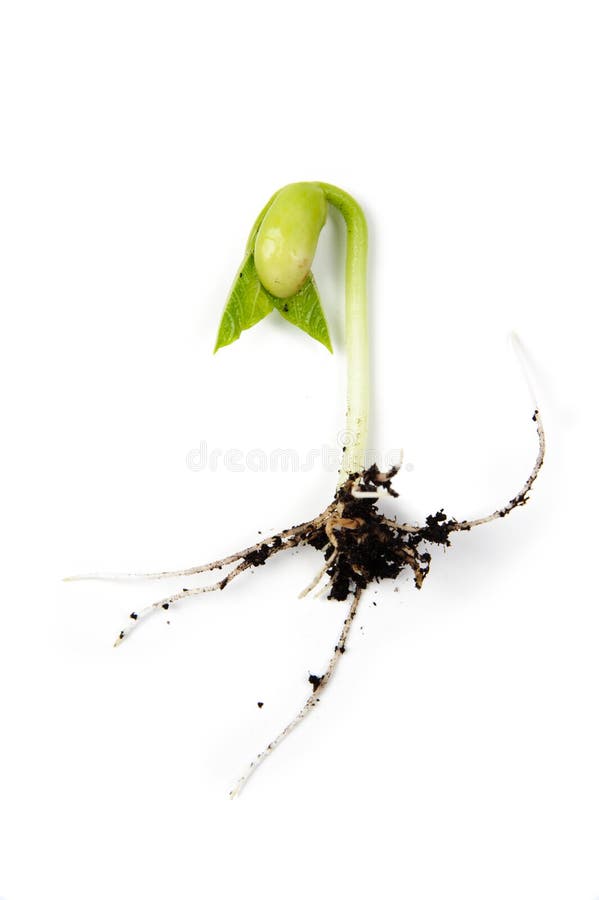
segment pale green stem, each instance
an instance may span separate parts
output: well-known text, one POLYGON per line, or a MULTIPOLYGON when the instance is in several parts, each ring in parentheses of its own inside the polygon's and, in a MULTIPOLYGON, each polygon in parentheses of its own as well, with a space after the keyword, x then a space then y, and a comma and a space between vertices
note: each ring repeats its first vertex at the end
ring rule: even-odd
POLYGON ((347 384, 346 439, 339 479, 340 485, 352 474, 363 470, 365 466, 365 456, 368 433, 370 382, 367 302, 367 263, 368 237, 366 219, 360 206, 349 194, 337 187, 324 183, 318 183, 324 192, 328 201, 340 211, 346 223, 347 235, 345 281, 346 302, 345 307, 345 335, 347 359, 347 384))

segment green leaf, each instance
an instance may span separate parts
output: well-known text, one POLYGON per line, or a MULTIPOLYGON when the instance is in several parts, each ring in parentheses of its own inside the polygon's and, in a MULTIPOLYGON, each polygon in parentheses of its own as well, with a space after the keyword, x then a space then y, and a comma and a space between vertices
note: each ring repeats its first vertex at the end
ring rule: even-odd
POLYGON ((222 315, 214 351, 233 342, 239 338, 243 330, 247 330, 256 324, 273 310, 274 304, 272 299, 262 286, 258 278, 254 264, 253 253, 249 253, 244 260, 237 274, 222 315))
POLYGON ((269 294, 268 295, 272 303, 284 318, 304 331, 309 335, 324 345, 331 353, 333 352, 326 320, 316 285, 311 272, 303 285, 297 293, 288 299, 278 299, 269 294))

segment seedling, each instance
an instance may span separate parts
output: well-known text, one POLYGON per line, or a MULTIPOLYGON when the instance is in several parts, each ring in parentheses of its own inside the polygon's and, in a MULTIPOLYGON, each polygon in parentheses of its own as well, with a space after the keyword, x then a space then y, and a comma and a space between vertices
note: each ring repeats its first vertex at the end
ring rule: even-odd
POLYGON ((377 466, 364 467, 369 415, 369 376, 366 273, 367 267, 367 228, 364 214, 356 201, 344 191, 327 183, 295 183, 278 190, 260 213, 250 233, 244 258, 225 306, 214 352, 238 339, 242 333, 275 311, 331 350, 329 332, 311 268, 320 232, 325 222, 329 203, 339 210, 347 226, 345 309, 345 335, 347 354, 347 434, 336 492, 331 503, 312 520, 292 527, 215 562, 176 571, 152 573, 133 577, 156 578, 184 576, 227 570, 213 585, 183 589, 131 615, 115 641, 116 647, 148 616, 181 600, 224 588, 243 572, 262 566, 273 556, 285 550, 308 545, 323 553, 323 565, 300 596, 306 596, 325 582, 322 592, 332 600, 348 602, 349 608, 328 664, 322 675, 310 675, 311 692, 299 712, 253 760, 230 794, 238 794, 258 767, 319 702, 341 656, 345 653, 350 629, 365 589, 373 582, 395 578, 406 569, 412 572, 417 589, 421 588, 431 564, 430 545, 450 546, 450 535, 499 519, 525 503, 544 460, 545 437, 538 409, 533 413, 538 439, 538 456, 525 484, 506 505, 479 519, 458 521, 441 510, 426 517, 424 525, 402 524, 379 513, 377 502, 385 493, 397 498, 391 482, 399 467, 381 473, 377 466))

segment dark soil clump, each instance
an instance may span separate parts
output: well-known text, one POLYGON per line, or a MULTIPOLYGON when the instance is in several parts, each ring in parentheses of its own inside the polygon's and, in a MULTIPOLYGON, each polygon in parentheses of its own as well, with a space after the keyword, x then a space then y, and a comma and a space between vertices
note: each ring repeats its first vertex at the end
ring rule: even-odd
POLYGON ((329 565, 325 571, 329 577, 328 598, 344 601, 358 589, 364 590, 369 584, 386 579, 395 579, 406 567, 412 571, 416 585, 420 588, 429 569, 431 558, 429 553, 421 550, 421 544, 426 543, 449 546, 449 534, 461 526, 453 519, 448 519, 443 510, 428 516, 424 525, 419 528, 404 526, 386 518, 378 511, 377 501, 384 491, 394 497, 399 496, 390 483, 398 469, 382 472, 374 465, 368 469, 353 475, 338 488, 333 502, 321 516, 261 544, 243 555, 246 565, 254 567, 264 565, 273 554, 290 545, 307 544, 322 552, 329 565))

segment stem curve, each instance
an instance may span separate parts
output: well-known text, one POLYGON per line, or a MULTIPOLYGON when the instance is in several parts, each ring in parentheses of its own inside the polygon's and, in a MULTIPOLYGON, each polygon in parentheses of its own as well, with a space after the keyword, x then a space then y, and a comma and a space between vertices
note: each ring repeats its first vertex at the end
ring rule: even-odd
POLYGON ((370 395, 370 376, 367 298, 367 267, 368 235, 366 219, 362 209, 353 197, 338 187, 325 183, 317 182, 318 186, 324 191, 327 201, 341 213, 346 224, 347 233, 345 277, 345 335, 347 358, 347 396, 346 425, 347 437, 339 477, 339 485, 351 475, 364 469, 366 445, 368 434, 370 395))

